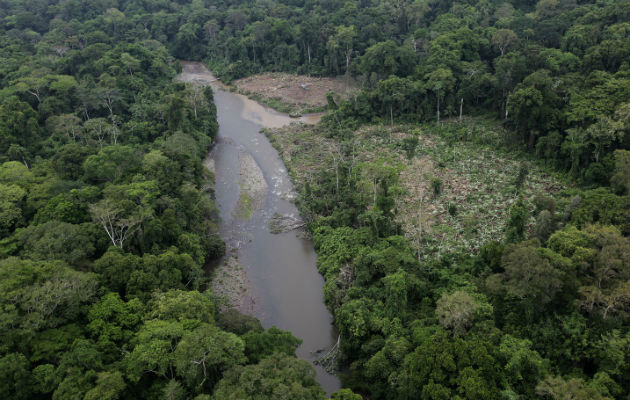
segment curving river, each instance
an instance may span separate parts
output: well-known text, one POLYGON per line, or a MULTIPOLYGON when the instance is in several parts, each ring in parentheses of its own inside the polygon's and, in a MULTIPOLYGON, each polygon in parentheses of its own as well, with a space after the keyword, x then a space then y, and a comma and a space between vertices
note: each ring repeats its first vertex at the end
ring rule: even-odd
MULTIPOLYGON (((227 254, 213 285, 216 291, 232 298, 235 306, 242 312, 253 315, 259 319, 265 328, 274 326, 291 332, 304 341, 297 351, 298 357, 313 362, 321 351, 330 348, 337 340, 337 333, 332 323, 332 317, 324 303, 322 289, 324 282, 316 267, 316 255, 311 241, 301 238, 298 229, 273 235, 269 226, 272 219, 281 216, 299 226, 299 213, 291 200, 296 196, 284 163, 260 129, 264 127, 280 127, 297 121, 284 114, 273 111, 241 95, 226 91, 202 63, 182 62, 183 72, 178 76, 178 80, 204 85, 212 85, 218 114, 219 130, 217 142, 205 164, 216 173, 215 189, 216 203, 221 217, 220 232, 227 245, 227 254)), ((340 388, 340 380, 335 376, 327 373, 322 367, 315 365, 318 381, 329 395, 340 388)), ((301 121, 307 123, 317 122, 319 115, 301 117, 301 121)))

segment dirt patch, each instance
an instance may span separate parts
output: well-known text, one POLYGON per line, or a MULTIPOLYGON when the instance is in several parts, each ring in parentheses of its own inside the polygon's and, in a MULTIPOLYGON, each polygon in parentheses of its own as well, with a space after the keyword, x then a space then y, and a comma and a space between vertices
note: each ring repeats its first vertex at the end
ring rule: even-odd
POLYGON ((235 255, 228 255, 222 263, 215 269, 211 287, 212 292, 224 301, 219 307, 223 310, 230 308, 234 308, 243 314, 255 315, 256 311, 256 306, 255 297, 251 290, 251 285, 243 268, 235 255))
POLYGON ((182 72, 175 77, 175 81, 180 81, 186 83, 190 83, 194 85, 207 86, 212 84, 220 88, 226 88, 201 62, 196 62, 180 61, 182 68, 182 72))
POLYGON ((350 93, 357 91, 357 86, 351 78, 341 77, 332 78, 326 77, 312 77, 301 75, 295 75, 283 73, 260 74, 237 80, 233 82, 239 92, 265 103, 280 111, 299 114, 323 110, 327 103, 326 94, 331 91, 346 99, 350 93))

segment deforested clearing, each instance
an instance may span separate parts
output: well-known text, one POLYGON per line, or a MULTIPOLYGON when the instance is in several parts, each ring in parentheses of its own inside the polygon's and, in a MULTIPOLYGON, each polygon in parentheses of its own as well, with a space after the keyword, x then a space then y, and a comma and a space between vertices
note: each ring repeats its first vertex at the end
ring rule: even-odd
MULTIPOLYGON (((344 152, 339 141, 327 136, 320 127, 302 125, 266 131, 280 151, 302 194, 307 181, 311 187, 321 183, 317 180, 324 174, 335 174, 335 164, 348 158, 352 159, 352 174, 359 174, 362 184, 357 188, 366 199, 374 197, 374 183, 388 174, 396 174, 395 219, 419 257, 435 256, 439 252, 466 251, 476 253, 483 244, 489 241, 500 241, 504 235, 510 208, 517 202, 520 194, 530 209, 534 211, 536 198, 554 195, 569 186, 559 175, 544 168, 521 153, 502 150, 490 145, 466 141, 449 140, 448 131, 462 126, 453 123, 439 130, 432 125, 396 125, 392 128, 374 125, 364 126, 353 132, 351 156, 344 152), (520 190, 516 190, 515 183, 520 168, 525 168, 527 173, 520 190), (410 155, 404 142, 415 137, 419 140, 410 155), (436 194, 435 181, 440 183, 436 194)), ((499 135, 500 126, 488 127, 481 124, 487 135, 499 135)), ((527 229, 532 230, 536 220, 531 216, 527 222, 527 229)), ((470 130, 476 121, 468 121, 470 130)))
POLYGON ((284 73, 266 73, 251 76, 232 82, 238 91, 283 111, 297 113, 305 113, 311 111, 319 111, 327 104, 326 95, 330 91, 343 98, 357 89, 355 81, 346 77, 317 77, 284 73))

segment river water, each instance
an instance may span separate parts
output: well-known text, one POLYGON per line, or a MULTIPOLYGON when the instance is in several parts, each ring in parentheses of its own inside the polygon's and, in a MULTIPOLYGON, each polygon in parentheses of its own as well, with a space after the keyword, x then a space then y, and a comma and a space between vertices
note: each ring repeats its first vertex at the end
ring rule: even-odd
MULTIPOLYGON (((324 303, 322 289, 324 282, 316 267, 316 254, 311 241, 302 238, 298 230, 273 235, 268 227, 273 216, 282 215, 294 220, 299 219, 299 213, 291 200, 295 197, 293 186, 284 164, 277 152, 259 129, 266 127, 279 127, 298 121, 261 105, 243 96, 225 90, 201 63, 182 62, 183 71, 178 80, 213 86, 219 125, 218 140, 206 163, 214 171, 216 179, 215 188, 216 204, 221 216, 220 233, 226 242, 228 257, 239 265, 239 270, 225 279, 236 276, 245 287, 239 297, 239 309, 258 318, 266 329, 272 326, 288 331, 304 341, 297 351, 297 356, 311 362, 337 342, 337 333, 332 323, 332 317, 324 303)), ((336 376, 329 374, 320 366, 314 364, 319 382, 328 394, 339 389, 340 381, 336 376)), ((318 116, 301 117, 301 122, 312 123, 318 121, 318 116)))

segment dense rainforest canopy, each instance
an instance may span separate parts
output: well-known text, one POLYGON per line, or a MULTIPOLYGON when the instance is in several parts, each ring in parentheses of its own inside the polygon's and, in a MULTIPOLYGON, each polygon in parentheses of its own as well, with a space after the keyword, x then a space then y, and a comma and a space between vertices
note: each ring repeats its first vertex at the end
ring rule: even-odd
MULTIPOLYGON (((264 331, 256 319, 219 308, 220 302, 206 287, 205 263, 222 256, 225 248, 216 231, 217 214, 212 198, 212 176, 201 164, 218 131, 212 91, 173 82, 179 59, 203 60, 225 81, 268 70, 314 75, 344 75, 359 82, 362 90, 346 101, 329 97, 329 111, 315 131, 339 144, 345 155, 335 168, 318 171, 316 184, 301 184, 299 204, 308 221, 319 256, 318 268, 326 280, 325 297, 341 334, 339 365, 346 388, 332 398, 355 399, 353 391, 371 399, 627 399, 630 391, 630 4, 625 0, 461 0, 269 0, 251 1, 0 0, 0 387, 0 397, 10 399, 51 399, 324 398, 310 365, 293 357, 300 340, 274 328, 264 331), (505 137, 496 145, 527 152, 533 163, 563 174, 572 187, 554 198, 541 192, 531 208, 519 192, 528 170, 514 171, 514 194, 521 197, 510 210, 502 242, 487 242, 475 253, 450 252, 421 257, 411 248, 395 218, 396 173, 384 170, 373 179, 374 198, 362 196, 353 162, 353 131, 364 124, 395 125, 446 122, 448 128, 435 128, 456 146, 458 141, 485 140, 465 134, 475 118, 455 123, 462 116, 491 118, 504 126, 505 137)), ((412 159, 417 143, 412 139, 400 144, 412 159)), ((440 195, 442 181, 432 183, 435 197, 440 195)))

